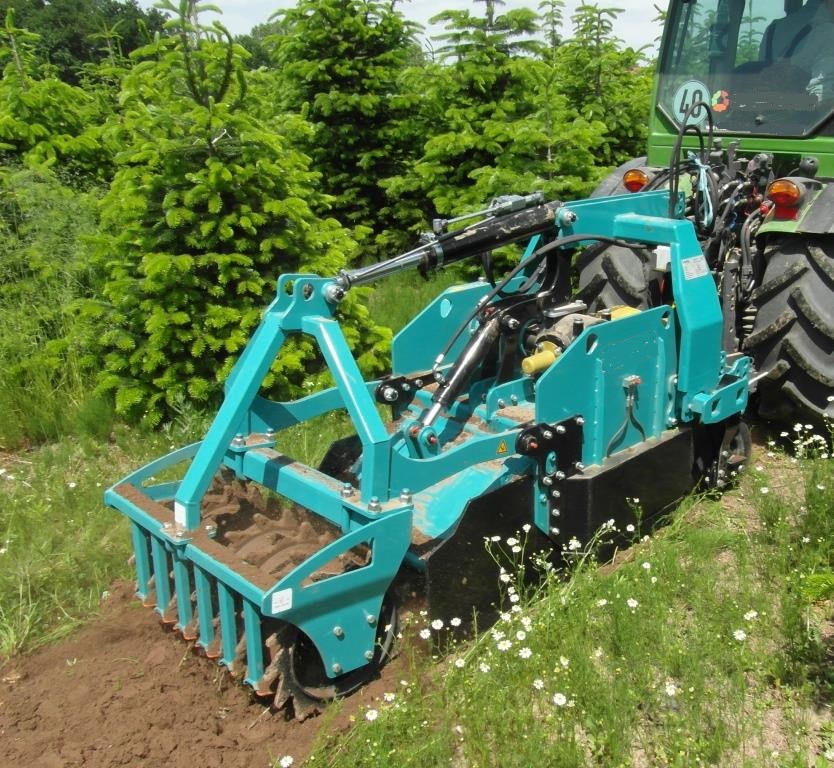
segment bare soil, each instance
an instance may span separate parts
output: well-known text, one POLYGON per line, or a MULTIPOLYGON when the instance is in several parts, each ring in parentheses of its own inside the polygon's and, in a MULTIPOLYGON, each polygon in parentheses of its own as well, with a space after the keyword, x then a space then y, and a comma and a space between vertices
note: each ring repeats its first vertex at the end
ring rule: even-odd
POLYGON ((130 583, 117 583, 104 603, 102 613, 67 641, 6 662, 0 669, 0 766, 36 766, 46 768, 137 766, 176 768, 266 768, 283 755, 292 755, 299 766, 310 752, 320 729, 326 724, 329 734, 349 727, 351 718, 376 702, 393 684, 386 681, 396 674, 396 663, 380 678, 342 702, 335 717, 316 717, 301 723, 266 708, 215 663, 199 656, 177 635, 163 628, 152 611, 140 606, 130 583))

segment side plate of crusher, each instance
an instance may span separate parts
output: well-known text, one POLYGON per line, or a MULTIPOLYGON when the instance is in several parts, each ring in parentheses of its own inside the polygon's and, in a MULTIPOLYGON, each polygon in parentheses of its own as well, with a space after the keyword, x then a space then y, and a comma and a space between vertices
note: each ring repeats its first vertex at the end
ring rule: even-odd
POLYGON ((366 681, 389 656, 398 626, 392 583, 402 570, 420 574, 432 618, 488 616, 496 598, 497 568, 484 545, 484 537, 512 535, 528 524, 535 544, 559 552, 573 536, 585 542, 610 518, 622 527, 635 519, 629 497, 639 497, 645 519, 670 507, 708 473, 738 470, 745 460, 742 415, 747 403, 750 360, 722 351, 722 316, 715 284, 689 221, 667 218, 668 191, 569 203, 519 197, 475 224, 444 235, 397 258, 330 278, 297 274, 280 276, 276 296, 227 381, 224 400, 204 440, 172 452, 131 474, 106 491, 105 501, 130 519, 138 596, 181 634, 279 707, 292 703, 296 717, 304 718, 329 698, 349 692, 366 681), (529 241, 517 266, 495 287, 480 281, 447 289, 419 313, 392 341, 392 374, 365 382, 335 315, 349 288, 415 266, 434 268, 522 239, 529 241), (641 311, 624 309, 592 315, 571 294, 570 265, 575 248, 602 241, 668 248, 665 278, 672 286, 673 302, 641 311), (285 341, 298 333, 314 339, 336 386, 292 402, 272 402, 258 393, 285 341), (307 466, 275 450, 276 434, 340 409, 348 414, 356 433, 332 446, 320 467, 307 466), (252 555, 251 539, 235 539, 241 513, 216 502, 234 484, 249 498, 273 497, 255 516, 261 529, 259 558, 252 555), (175 466, 182 479, 159 483, 175 466))

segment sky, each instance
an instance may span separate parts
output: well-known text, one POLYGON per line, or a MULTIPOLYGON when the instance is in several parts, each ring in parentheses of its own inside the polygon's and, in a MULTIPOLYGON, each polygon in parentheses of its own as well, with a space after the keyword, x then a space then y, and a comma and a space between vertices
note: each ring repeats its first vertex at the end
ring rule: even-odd
MULTIPOLYGON (((617 36, 630 46, 653 45, 660 32, 659 28, 651 21, 657 14, 652 2, 644 0, 615 0, 610 3, 599 3, 603 7, 615 7, 623 9, 623 13, 619 16, 617 36)), ((295 0, 207 0, 224 11, 219 20, 234 34, 246 34, 254 25, 264 22, 277 10, 295 6, 295 0)), ((472 0, 406 0, 399 7, 406 17, 423 25, 430 32, 440 32, 441 28, 429 28, 428 19, 444 10, 464 10, 468 9, 479 16, 483 14, 483 5, 472 0)), ((504 11, 522 7, 537 8, 540 0, 506 0, 500 10, 504 11)), ((569 20, 576 7, 581 4, 582 0, 566 0, 564 17, 568 22, 564 31, 567 37, 570 31, 569 20)), ((154 0, 139 0, 140 7, 153 8, 154 0)))

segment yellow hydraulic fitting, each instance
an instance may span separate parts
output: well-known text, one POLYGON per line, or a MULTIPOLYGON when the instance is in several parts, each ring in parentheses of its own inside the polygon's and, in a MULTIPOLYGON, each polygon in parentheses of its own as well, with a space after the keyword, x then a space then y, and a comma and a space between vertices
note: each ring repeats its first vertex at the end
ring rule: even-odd
POLYGON ((559 349, 553 342, 547 341, 543 341, 540 345, 540 351, 523 359, 521 365, 522 370, 525 375, 531 376, 544 371, 555 362, 560 353, 559 349))
POLYGON ((611 320, 617 320, 640 313, 639 309, 625 305, 621 305, 611 309, 611 320))

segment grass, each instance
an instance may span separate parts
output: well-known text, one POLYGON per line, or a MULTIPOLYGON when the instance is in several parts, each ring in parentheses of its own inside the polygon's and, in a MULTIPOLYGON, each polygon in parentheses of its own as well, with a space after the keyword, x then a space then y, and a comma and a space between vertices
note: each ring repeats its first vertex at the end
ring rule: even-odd
MULTIPOLYGON (((788 458, 762 457, 769 465, 753 470, 728 498, 690 500, 657 535, 637 541, 616 567, 597 568, 589 551, 576 558, 569 578, 546 571, 542 586, 530 593, 517 582, 508 559, 506 589, 510 608, 495 627, 469 642, 452 647, 427 669, 419 664, 402 682, 391 683, 387 698, 374 702, 347 735, 323 739, 308 765, 417 766, 709 766, 824 766, 834 764, 834 730, 831 725, 832 682, 831 605, 815 606, 803 598, 801 586, 809 574, 830 567, 834 478, 829 460, 807 458, 795 467, 788 458), (777 492, 780 481, 791 490, 805 475, 808 493, 794 500, 777 492)), ((419 647, 431 619, 449 621, 452 617, 422 617, 408 632, 419 647)))
POLYGON ((88 264, 87 243, 96 230, 96 193, 79 193, 62 186, 55 179, 35 171, 19 170, 0 176, 0 372, 0 414, 0 449, 11 450, 58 439, 67 434, 104 435, 113 422, 109 407, 91 395, 90 377, 82 365, 83 345, 72 335, 73 319, 70 309, 74 300, 89 293, 92 278, 88 264))

